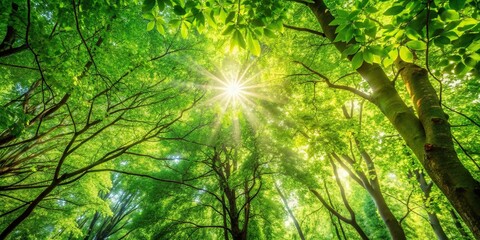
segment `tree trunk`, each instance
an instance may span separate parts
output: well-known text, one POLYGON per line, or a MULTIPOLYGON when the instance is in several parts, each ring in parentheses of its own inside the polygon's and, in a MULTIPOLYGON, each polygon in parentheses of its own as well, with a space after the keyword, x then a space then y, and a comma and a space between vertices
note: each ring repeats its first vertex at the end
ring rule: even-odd
POLYGON ((1 234, 0 232, 0 239, 5 239, 17 226, 29 216, 40 202, 51 192, 57 187, 60 182, 59 180, 53 180, 53 182, 36 197, 30 204, 24 212, 20 215, 5 228, 1 234))
MULTIPOLYGON (((369 238, 368 237, 363 230, 358 224, 352 211, 349 210, 351 217, 350 219, 343 216, 330 205, 325 200, 320 194, 319 192, 314 189, 310 189, 310 190, 317 198, 328 211, 335 216, 340 220, 352 226, 363 240, 368 240, 369 238)), ((344 204, 348 206, 347 209, 349 209, 348 202, 345 201, 345 198, 344 200, 344 204)))
POLYGON ((419 158, 426 171, 435 183, 442 191, 473 232, 477 239, 480 239, 480 184, 461 163, 455 150, 450 128, 447 117, 443 110, 439 99, 433 87, 428 79, 428 74, 426 70, 414 64, 397 61, 398 69, 401 69, 401 75, 409 93, 414 106, 425 131, 425 141, 424 145, 423 158, 419 158))
POLYGON ((275 187, 279 195, 282 200, 287 211, 287 212, 294 223, 296 229, 299 235, 300 239, 305 240, 305 238, 302 230, 300 225, 294 215, 293 212, 288 205, 287 199, 285 197, 281 191, 277 183, 275 183, 275 187))
MULTIPOLYGON (((428 211, 428 209, 427 208, 428 219, 429 217, 429 222, 434 232, 439 240, 447 240, 448 238, 445 233, 435 212, 428 211)), ((424 194, 424 204, 425 206, 425 201, 429 198, 431 190, 432 184, 433 183, 427 184, 427 183, 424 177, 423 173, 418 170, 414 170, 413 172, 414 172, 416 179, 419 184, 421 189, 424 194)))
POLYGON ((93 231, 93 227, 94 228, 96 223, 100 216, 100 213, 97 211, 96 211, 92 220, 88 227, 87 232, 85 235, 84 240, 89 240, 93 231))
POLYGON ((455 226, 463 238, 464 239, 468 239, 469 237, 468 233, 465 230, 460 221, 460 220, 455 212, 456 211, 452 209, 451 208, 450 213, 454 221, 455 226))
POLYGON ((434 213, 427 212, 428 216, 429 222, 438 240, 447 240, 449 239, 446 235, 444 231, 436 214, 434 213))
POLYGON ((345 170, 349 171, 349 175, 367 191, 374 202, 377 209, 393 240, 402 240, 406 239, 405 232, 387 204, 383 195, 381 189, 374 163, 369 154, 364 149, 360 147, 359 141, 355 138, 355 142, 363 160, 364 160, 367 167, 368 174, 366 174, 361 170, 355 168, 356 161, 347 155, 342 155, 343 159, 351 166, 347 166, 336 153, 332 153, 333 158, 337 160, 345 170), (355 169, 353 173, 351 167, 355 169), (371 175, 375 176, 372 179, 371 175))
MULTIPOLYGON (((368 83, 372 91, 372 100, 397 130, 421 163, 434 182, 445 195, 472 231, 476 238, 480 240, 480 190, 480 183, 474 179, 470 173, 461 163, 454 149, 449 125, 433 88, 428 80, 428 76, 425 70, 413 64, 397 64, 401 70, 402 76, 411 95, 413 104, 417 111, 419 117, 407 107, 383 70, 378 64, 369 64, 365 62, 356 70, 368 83)), ((306 3, 316 17, 325 35, 341 53, 346 49, 346 42, 334 42, 336 26, 329 25, 334 19, 323 0, 314 0, 313 3, 306 3)))
MULTIPOLYGON (((363 183, 364 188, 366 189, 374 201, 379 213, 389 232, 393 240, 402 240, 406 239, 405 233, 401 225, 394 215, 391 210, 387 204, 383 195, 381 189, 374 163, 372 159, 368 153, 364 149, 360 147, 359 141, 355 138, 355 142, 359 151, 367 166, 368 174, 375 174, 372 180, 370 177, 357 170, 356 171, 363 183)), ((351 167, 354 167, 353 163, 351 167)))
POLYGON ((391 211, 387 204, 386 203, 384 198, 381 192, 379 191, 377 192, 371 192, 370 194, 373 199, 381 217, 383 221, 387 227, 390 234, 393 240, 407 239, 406 238, 405 233, 403 229, 398 221, 391 211))

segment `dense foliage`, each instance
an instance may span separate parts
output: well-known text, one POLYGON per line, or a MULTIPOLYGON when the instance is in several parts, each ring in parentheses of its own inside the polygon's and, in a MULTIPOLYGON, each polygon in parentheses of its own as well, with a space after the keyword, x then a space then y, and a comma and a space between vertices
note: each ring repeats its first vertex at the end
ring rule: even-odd
POLYGON ((120 0, 24 1, 0 0, 0 239, 389 239, 480 239, 480 138, 480 71, 480 2, 473 0, 357 0, 237 0, 120 0))

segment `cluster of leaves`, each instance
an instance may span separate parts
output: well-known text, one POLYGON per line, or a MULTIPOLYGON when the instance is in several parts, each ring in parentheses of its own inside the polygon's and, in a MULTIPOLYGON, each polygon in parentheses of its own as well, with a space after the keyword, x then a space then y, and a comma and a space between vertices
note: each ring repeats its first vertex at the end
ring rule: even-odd
POLYGON ((230 39, 230 48, 239 47, 250 50, 253 54, 258 56, 261 52, 260 39, 263 37, 275 37, 275 32, 281 32, 283 29, 282 20, 285 16, 285 12, 283 9, 282 2, 270 0, 254 1, 245 0, 235 1, 231 0, 225 1, 215 1, 211 0, 201 1, 166 0, 145 0, 143 4, 143 17, 148 20, 147 29, 149 31, 155 28, 160 34, 165 35, 166 33, 165 29, 179 29, 183 38, 187 37, 190 30, 195 29, 202 34, 208 26, 214 29, 222 29, 222 35, 227 35, 230 39))
MULTIPOLYGON (((0 111, 1 136, 13 137, 12 144, 0 145, 0 176, 4 185, 0 186, 1 227, 5 228, 54 181, 64 181, 42 199, 35 211, 18 227, 11 237, 68 238, 122 238, 185 238, 216 239, 243 232, 249 239, 295 239, 300 227, 307 238, 355 238, 358 230, 353 225, 378 238, 389 238, 375 206, 364 187, 378 180, 389 207, 411 238, 433 238, 427 219, 436 213, 452 238, 459 237, 447 210, 449 206, 436 187, 427 194, 418 187, 418 182, 410 176, 418 167, 396 132, 373 106, 347 91, 327 89, 325 84, 368 92, 369 88, 358 75, 345 71, 350 63, 337 62, 337 56, 316 31, 315 40, 285 31, 282 40, 270 46, 276 52, 261 60, 267 72, 266 90, 252 90, 248 96, 271 95, 286 101, 256 101, 267 110, 250 109, 248 114, 265 113, 253 124, 237 109, 230 112, 210 102, 196 107, 186 115, 183 110, 194 100, 190 81, 204 85, 204 80, 190 80, 191 69, 184 70, 176 58, 167 58, 173 52, 188 48, 185 44, 203 38, 192 31, 203 33, 211 40, 221 33, 229 38, 230 46, 245 49, 256 55, 261 53, 260 39, 267 41, 283 32, 283 21, 287 20, 310 27, 311 19, 285 15, 285 9, 290 3, 272 0, 253 1, 187 0, 144 0, 142 9, 126 8, 126 1, 106 2, 84 1, 80 4, 40 4, 34 0, 30 50, 1 59, 4 72, 0 92, 4 97, 0 111), (301 75, 297 66, 284 59, 306 60, 317 69, 301 75), (377 166, 376 170, 365 162, 362 150, 368 151, 377 166), (351 156, 351 164, 332 158, 333 154, 351 156), (286 197, 283 205, 274 185, 279 185, 286 197), (352 138, 363 143, 358 149, 352 148, 352 138), (289 78, 278 80, 278 74, 294 73, 289 78), (145 19, 148 31, 156 30, 159 34, 145 34, 145 19), (294 215, 299 220, 295 230, 291 222, 294 215), (31 96, 23 90, 33 85, 31 96), (229 117, 214 119, 221 113, 229 117), (359 172, 365 176, 360 185, 359 172), (236 135, 236 123, 242 131, 236 135), (101 13, 86 11, 95 8, 101 13), (315 189, 320 197, 312 194, 315 189)), ((460 75, 478 68, 479 28, 476 1, 458 0, 424 2, 410 0, 394 1, 332 1, 327 4, 343 4, 331 10, 337 19, 329 24, 336 27, 336 42, 349 45, 342 55, 350 57, 354 70, 366 62, 389 66, 398 58, 411 63, 430 50, 430 64, 445 72, 453 70, 460 75), (451 56, 440 61, 439 55, 451 56)), ((467 143, 458 144, 459 150, 478 157, 478 140, 469 134, 477 131, 475 118, 454 115, 452 123, 463 125, 454 132, 467 143)), ((470 81, 461 88, 446 88, 445 93, 451 95, 457 90, 462 93, 446 99, 472 114, 479 111, 471 102, 478 101, 478 82, 470 81)), ((207 43, 188 56, 201 65, 210 67, 222 57, 211 56, 213 46, 207 43)), ((470 169, 475 167, 475 158, 464 159, 470 169)), ((16 29, 26 29, 21 23, 15 23, 16 29)), ((18 38, 16 48, 26 42, 18 38)))
MULTIPOLYGON (((164 61, 170 54, 190 48, 185 43, 175 42, 174 37, 161 38, 151 37, 143 30, 143 21, 138 15, 139 9, 126 7, 125 2, 101 3, 91 1, 73 2, 69 4, 42 4, 36 1, 29 1, 10 14, 2 16, 9 25, 1 30, 13 29, 17 32, 15 44, 0 50, 2 56, 0 70, 3 74, 0 78, 1 86, 0 175, 2 182, 0 187, 1 221, 2 235, 16 228, 11 237, 26 238, 34 236, 40 238, 71 237, 82 237, 90 231, 85 225, 94 215, 102 215, 104 220, 113 214, 109 207, 109 199, 100 194, 108 191, 112 184, 108 169, 95 173, 94 168, 114 168, 123 162, 111 162, 120 158, 126 151, 143 152, 148 146, 146 140, 162 136, 181 134, 185 132, 171 133, 171 125, 180 119, 191 104, 195 93, 187 97, 182 94, 195 91, 187 84, 179 86, 175 80, 184 77, 182 70, 172 71, 172 62, 164 61), (100 14, 88 10, 95 7, 100 14), (12 17, 21 21, 8 21, 12 17), (28 47, 22 47, 28 41, 28 47), (28 40, 22 39, 27 34, 28 40)), ((121 158, 124 163, 136 159, 130 155, 121 158)), ((111 227, 105 225, 103 231, 111 227)))
POLYGON ((339 9, 334 9, 335 20, 329 24, 337 26, 336 31, 337 35, 335 41, 349 44, 348 48, 342 53, 347 56, 352 55, 352 65, 354 69, 360 67, 362 62, 373 63, 380 63, 388 67, 399 57, 406 62, 412 62, 426 51, 428 46, 429 51, 439 51, 441 55, 448 54, 451 59, 440 62, 439 66, 445 67, 443 72, 449 72, 453 69, 455 74, 464 74, 475 68, 479 60, 479 38, 480 23, 477 19, 478 11, 477 2, 464 0, 454 1, 430 1, 426 2, 405 0, 392 3, 364 1, 357 1, 351 6, 352 12, 339 9))

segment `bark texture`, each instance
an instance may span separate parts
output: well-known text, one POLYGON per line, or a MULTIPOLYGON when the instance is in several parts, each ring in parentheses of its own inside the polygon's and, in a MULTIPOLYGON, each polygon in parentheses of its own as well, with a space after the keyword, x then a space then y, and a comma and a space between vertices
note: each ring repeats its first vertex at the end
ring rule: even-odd
POLYGON ((397 61, 396 65, 401 71, 401 75, 404 82, 411 97, 412 102, 421 122, 425 132, 425 138, 423 146, 424 150, 424 154, 423 158, 419 159, 426 171, 435 183, 447 197, 477 238, 480 239, 480 184, 461 163, 455 150, 447 115, 443 111, 438 97, 435 90, 428 79, 428 74, 426 70, 414 64, 400 61, 397 61))

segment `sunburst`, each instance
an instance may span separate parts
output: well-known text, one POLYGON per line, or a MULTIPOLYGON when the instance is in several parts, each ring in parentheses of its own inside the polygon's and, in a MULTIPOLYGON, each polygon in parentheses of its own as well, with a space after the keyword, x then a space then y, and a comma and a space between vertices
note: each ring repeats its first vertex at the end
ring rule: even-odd
POLYGON ((265 87, 265 84, 259 83, 261 71, 252 71, 252 67, 253 62, 244 67, 234 64, 227 64, 222 68, 218 68, 216 75, 202 68, 201 73, 209 78, 210 82, 206 87, 214 92, 214 96, 209 99, 204 105, 209 106, 219 104, 220 110, 217 114, 217 121, 213 128, 212 138, 216 135, 225 117, 231 118, 232 136, 236 142, 240 142, 240 131, 241 133, 239 118, 242 114, 250 125, 255 129, 258 125, 259 121, 254 112, 257 108, 256 100, 261 99, 269 101, 270 99, 264 95, 260 95, 260 90, 265 87))

